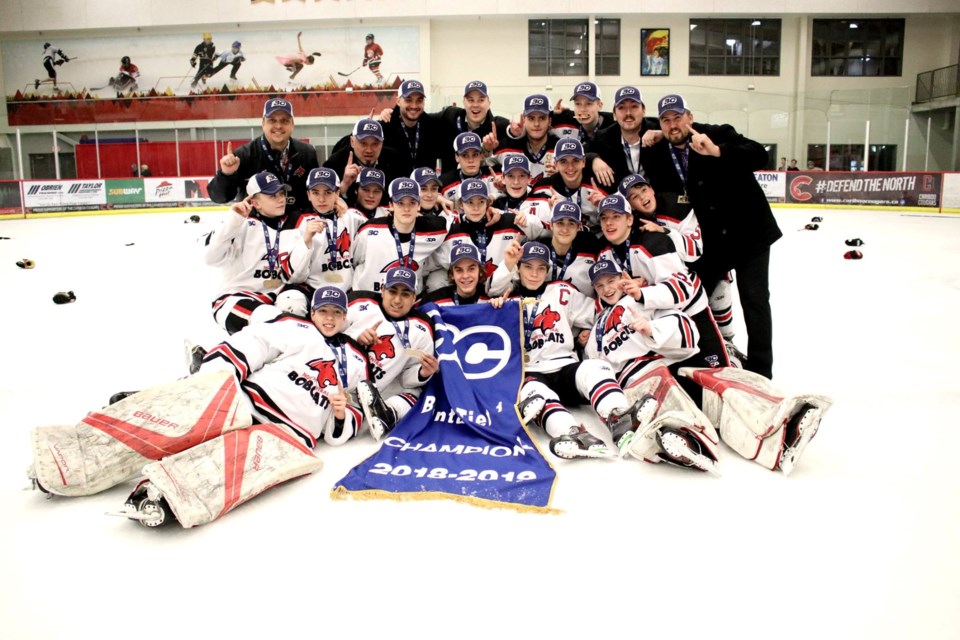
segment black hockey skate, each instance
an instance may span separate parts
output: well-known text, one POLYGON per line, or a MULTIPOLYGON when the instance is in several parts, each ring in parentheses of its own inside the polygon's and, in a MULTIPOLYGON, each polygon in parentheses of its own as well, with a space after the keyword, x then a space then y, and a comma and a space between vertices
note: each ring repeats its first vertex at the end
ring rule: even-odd
POLYGON ((670 427, 663 427, 656 433, 657 441, 661 449, 658 455, 663 461, 679 466, 691 468, 702 471, 706 471, 718 476, 720 475, 715 461, 707 455, 703 454, 700 442, 695 438, 688 435, 681 430, 670 427))
POLYGON ((785 435, 784 446, 779 465, 780 470, 788 477, 791 473, 806 447, 815 435, 818 429, 822 412, 811 404, 804 404, 790 419, 785 427, 785 435))
POLYGON ((113 394, 108 401, 108 405, 112 405, 126 398, 139 392, 140 391, 124 391, 113 394))
POLYGON ((521 401, 517 406, 517 410, 521 418, 522 423, 526 425, 534 421, 538 421, 546 404, 546 399, 537 394, 533 394, 521 401))
POLYGON ((605 422, 611 432, 613 441, 622 458, 628 450, 629 445, 637 431, 640 427, 649 423, 655 415, 658 407, 656 399, 651 395, 647 394, 638 399, 634 404, 622 412, 615 410, 610 413, 605 422))
POLYGON ((186 362, 190 374, 194 374, 198 372, 201 366, 204 357, 206 356, 207 352, 204 348, 185 339, 184 347, 185 345, 186 362))
POLYGON ((613 458, 618 457, 610 452, 603 440, 589 433, 583 425, 571 428, 567 434, 552 438, 549 444, 550 451, 557 457, 568 459, 591 458, 613 458))
POLYGON ((363 411, 375 440, 379 442, 388 433, 392 430, 397 421, 396 412, 385 403, 378 389, 371 383, 367 381, 361 381, 358 386, 357 392, 363 411))
POLYGON ((127 499, 122 510, 118 512, 110 512, 106 515, 122 516, 136 521, 144 527, 155 528, 176 522, 176 517, 162 493, 148 480, 142 480, 127 499))
POLYGON ((730 364, 733 367, 742 369, 744 364, 747 360, 746 354, 739 350, 733 342, 729 339, 725 339, 724 344, 730 364))

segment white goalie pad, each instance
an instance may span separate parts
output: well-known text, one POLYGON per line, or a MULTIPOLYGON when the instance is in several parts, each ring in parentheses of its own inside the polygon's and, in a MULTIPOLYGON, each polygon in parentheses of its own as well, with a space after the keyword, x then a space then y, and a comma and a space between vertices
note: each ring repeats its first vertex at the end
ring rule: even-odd
MULTIPOLYGON (((785 447, 786 425, 802 409, 811 408, 810 424, 805 424, 806 433, 802 441, 803 447, 815 433, 820 419, 832 404, 832 399, 822 395, 808 394, 785 396, 775 388, 769 379, 749 371, 729 367, 716 369, 681 368, 680 374, 693 380, 703 387, 703 411, 714 424, 718 425, 723 441, 742 456, 772 470, 780 469, 785 447)), ((788 474, 799 455, 797 451, 789 468, 782 468, 788 474)))
POLYGON ((657 454, 661 449, 656 438, 657 432, 664 427, 673 427, 696 439, 700 443, 702 453, 714 461, 718 461, 719 449, 719 437, 712 423, 677 382, 667 367, 661 363, 655 363, 645 369, 642 376, 623 390, 630 401, 634 402, 645 395, 652 395, 657 401, 657 411, 650 423, 640 428, 630 443, 629 451, 630 455, 648 462, 657 463, 663 461, 657 454))
POLYGON ((144 464, 187 449, 231 430, 252 424, 247 402, 233 376, 225 371, 194 376, 141 391, 99 411, 90 413, 76 425, 36 427, 31 434, 33 461, 29 476, 48 493, 64 496, 81 496, 94 494, 138 476, 144 464))
POLYGON ((166 459, 146 465, 142 472, 165 498, 179 523, 185 528, 206 524, 222 516, 234 508, 279 483, 317 471, 322 467, 322 461, 296 437, 282 426, 271 424, 260 424, 234 431, 166 459))

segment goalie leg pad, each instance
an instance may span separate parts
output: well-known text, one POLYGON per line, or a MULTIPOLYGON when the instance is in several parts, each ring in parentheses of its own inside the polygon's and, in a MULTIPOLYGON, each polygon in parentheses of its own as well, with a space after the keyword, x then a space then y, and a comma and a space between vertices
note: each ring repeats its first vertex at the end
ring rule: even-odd
POLYGON ((185 528, 206 524, 224 515, 236 507, 273 486, 294 478, 312 473, 322 468, 322 463, 300 439, 281 426, 272 424, 260 424, 233 431, 161 461, 148 464, 142 472, 166 500, 179 523, 185 528))
POLYGON ((802 447, 791 456, 790 470, 816 430, 819 420, 832 404, 832 400, 822 395, 799 395, 786 397, 773 387, 769 379, 752 372, 735 368, 705 369, 682 368, 679 373, 692 379, 704 388, 703 409, 708 418, 719 427, 723 441, 742 456, 772 470, 779 469, 785 446, 795 447, 798 443, 786 443, 786 425, 805 405, 816 410, 814 428, 807 427, 802 447))
POLYGON ((33 465, 28 473, 33 480, 49 493, 64 496, 81 496, 94 494, 136 477, 144 464, 187 449, 230 430, 249 425, 252 421, 234 376, 225 371, 193 377, 153 387, 132 395, 98 412, 91 412, 77 425, 36 427, 32 433, 33 465))

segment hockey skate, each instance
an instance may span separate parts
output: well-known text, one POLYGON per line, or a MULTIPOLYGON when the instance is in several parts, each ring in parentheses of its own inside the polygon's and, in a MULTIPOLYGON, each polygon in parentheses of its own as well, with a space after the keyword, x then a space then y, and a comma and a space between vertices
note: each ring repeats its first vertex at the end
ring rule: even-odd
POLYGON ((203 360, 207 352, 204 348, 185 339, 184 344, 185 349, 186 365, 190 374, 196 374, 199 370, 203 360))
POLYGON ((786 426, 785 445, 781 457, 779 467, 786 477, 790 475, 806 447, 815 435, 818 429, 822 412, 817 408, 805 403, 791 418, 786 426))
POLYGON ((647 394, 638 399, 633 405, 621 413, 616 410, 610 413, 605 422, 611 432, 614 444, 618 447, 619 457, 623 457, 629 449, 629 444, 640 427, 649 423, 657 413, 658 403, 652 395, 647 394))
POLYGON ((695 439, 691 438, 678 429, 670 427, 664 427, 656 433, 657 441, 663 451, 659 453, 660 458, 666 462, 679 466, 694 468, 711 473, 716 476, 720 475, 715 461, 703 454, 700 443, 695 439))
POLYGON ((108 401, 108 405, 112 405, 122 400, 139 392, 140 391, 121 391, 123 392, 118 392, 112 395, 108 401))
POLYGON ((611 453, 603 441, 590 433, 583 426, 579 425, 571 428, 567 434, 552 438, 549 444, 550 451, 557 457, 568 459, 591 458, 616 458, 617 456, 611 453))
POLYGON ((150 528, 157 528, 176 521, 176 518, 163 494, 148 480, 142 480, 128 498, 121 510, 116 512, 107 512, 106 515, 126 517, 137 521, 140 525, 150 528))
POLYGON ((534 421, 538 420, 546 404, 546 400, 541 395, 533 394, 521 401, 517 406, 517 410, 521 418, 521 422, 525 425, 529 424, 534 421))
POLYGON ((381 441, 384 436, 392 430, 397 421, 395 411, 385 403, 378 389, 371 383, 367 381, 361 381, 358 386, 358 397, 372 434, 377 442, 381 441))
POLYGON ((747 360, 747 356, 737 348, 731 339, 725 339, 724 344, 730 364, 733 367, 742 369, 744 364, 747 360))

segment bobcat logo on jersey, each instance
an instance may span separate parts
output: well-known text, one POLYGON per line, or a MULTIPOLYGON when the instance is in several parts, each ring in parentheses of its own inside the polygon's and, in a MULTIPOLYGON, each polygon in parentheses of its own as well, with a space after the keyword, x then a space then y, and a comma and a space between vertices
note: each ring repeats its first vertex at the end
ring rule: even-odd
POLYGON ((369 347, 369 355, 372 362, 376 364, 386 359, 391 359, 395 357, 396 353, 392 335, 377 336, 377 341, 369 347))
POLYGON ((349 234, 345 229, 337 238, 335 244, 327 247, 327 253, 331 254, 335 257, 338 255, 344 258, 348 258, 351 245, 351 239, 349 234))
POLYGON ((337 373, 335 367, 335 362, 332 360, 314 360, 307 363, 306 365, 317 372, 316 379, 320 390, 330 386, 336 387, 338 383, 337 373))
POLYGON ((607 316, 604 322, 604 332, 605 334, 612 331, 618 331, 620 326, 622 325, 622 320, 625 308, 621 306, 615 306, 607 316))
POLYGON ((533 324, 534 329, 540 329, 542 332, 553 331, 561 317, 559 313, 553 310, 548 306, 535 317, 533 324))
MULTIPOLYGON (((278 270, 289 277, 291 273, 290 260, 289 252, 281 252, 278 257, 278 270)), ((269 265, 269 255, 264 253, 260 260, 260 261, 269 265)), ((269 273, 267 269, 262 270, 264 274, 269 273)), ((261 270, 257 270, 258 274, 261 270)))

